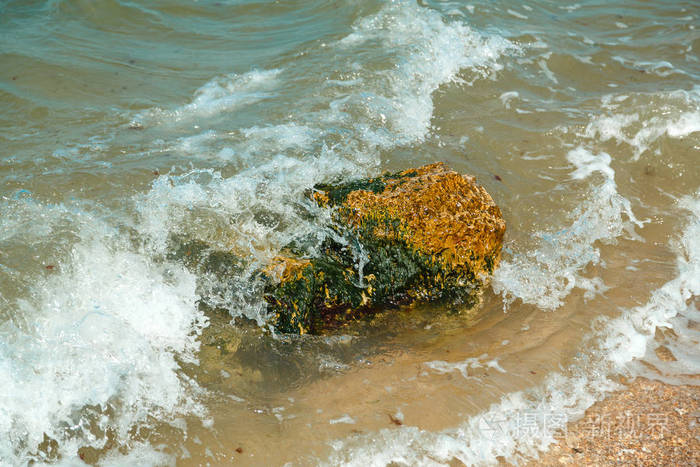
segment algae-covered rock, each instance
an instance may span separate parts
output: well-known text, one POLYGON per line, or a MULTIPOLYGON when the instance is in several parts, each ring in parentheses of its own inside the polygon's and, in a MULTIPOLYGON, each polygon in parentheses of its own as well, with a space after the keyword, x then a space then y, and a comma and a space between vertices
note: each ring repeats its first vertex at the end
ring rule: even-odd
POLYGON ((499 261, 505 226, 499 209, 486 191, 476 183, 473 177, 456 173, 440 162, 419 168, 369 179, 333 185, 318 185, 309 196, 318 204, 332 209, 334 223, 331 227, 338 235, 330 236, 323 244, 320 252, 309 258, 294 257, 295 248, 290 247, 290 255, 277 257, 263 272, 269 283, 265 290, 265 298, 273 315, 273 324, 278 331, 293 333, 316 333, 382 306, 422 301, 447 300, 468 305, 476 304, 481 290, 488 281, 499 261))

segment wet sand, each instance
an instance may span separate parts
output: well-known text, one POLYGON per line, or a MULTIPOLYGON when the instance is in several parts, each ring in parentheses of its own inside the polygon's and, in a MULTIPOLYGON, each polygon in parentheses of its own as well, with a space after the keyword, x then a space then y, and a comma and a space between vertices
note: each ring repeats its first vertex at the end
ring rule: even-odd
POLYGON ((589 465, 607 466, 611 465, 620 466, 700 466, 700 386, 675 386, 638 377, 625 389, 592 406, 580 420, 568 424, 567 431, 551 449, 539 459, 528 464, 530 466, 589 465))

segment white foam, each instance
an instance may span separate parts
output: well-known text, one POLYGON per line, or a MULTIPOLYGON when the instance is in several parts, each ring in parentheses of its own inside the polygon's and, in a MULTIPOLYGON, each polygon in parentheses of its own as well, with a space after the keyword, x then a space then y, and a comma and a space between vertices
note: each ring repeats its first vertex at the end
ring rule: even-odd
POLYGON ((510 108, 510 100, 519 98, 519 93, 516 91, 507 91, 509 92, 502 93, 499 97, 501 101, 506 108, 510 108))
POLYGON ((633 113, 634 114, 620 115, 619 114, 602 116, 596 118, 587 125, 585 132, 587 137, 592 138, 596 137, 601 141, 606 141, 612 138, 618 138, 622 134, 622 130, 639 121, 639 114, 633 113))
POLYGON ((252 71, 242 75, 234 74, 212 80, 207 83, 195 92, 195 99, 189 104, 180 110, 180 114, 189 114, 205 116, 210 116, 223 111, 227 111, 245 104, 256 102, 272 95, 268 92, 274 88, 281 70, 277 69, 268 70, 252 71))
POLYGON ((164 424, 179 414, 203 414, 203 409, 196 401, 198 389, 195 383, 180 375, 178 360, 195 362, 196 336, 207 321, 196 308, 195 278, 176 265, 154 264, 141 254, 129 251, 126 240, 117 241, 113 231, 95 218, 87 219, 78 234, 82 240, 72 246, 71 252, 60 271, 34 284, 33 293, 19 303, 17 314, 24 318, 24 326, 5 321, 0 328, 0 378, 3 382, 0 416, 0 459, 13 462, 28 460, 44 439, 44 434, 58 442, 58 452, 66 460, 75 459, 80 446, 102 447, 107 439, 94 433, 112 427, 117 443, 127 443, 130 428, 156 414, 164 424), (108 420, 102 413, 106 411, 114 413, 108 420))
POLYGON ((331 424, 354 424, 356 423, 354 419, 347 414, 344 414, 343 416, 333 419, 332 419, 328 422, 331 424))
POLYGON ((595 155, 582 147, 578 147, 567 154, 567 160, 576 166, 576 170, 570 176, 575 179, 583 179, 588 177, 595 172, 599 172, 603 174, 607 180, 614 181, 615 172, 610 166, 612 159, 610 155, 606 153, 602 153, 595 155))
POLYGON ((260 145, 264 143, 268 144, 264 149, 268 151, 272 150, 281 152, 291 148, 311 149, 314 143, 321 135, 321 131, 310 127, 293 123, 283 124, 264 127, 253 127, 240 130, 246 139, 246 145, 249 149, 252 144, 253 151, 260 145), (271 148, 269 144, 275 144, 271 148))
POLYGON ((479 379, 472 375, 472 370, 482 368, 492 368, 502 373, 506 372, 499 364, 497 359, 486 360, 488 357, 487 353, 477 357, 468 358, 463 361, 454 363, 443 361, 430 361, 423 364, 439 374, 451 373, 449 372, 458 371, 466 379, 479 379))
POLYGON ((278 76, 283 71, 278 69, 270 70, 256 70, 243 74, 231 74, 212 79, 195 91, 193 101, 174 110, 167 110, 156 108, 140 114, 133 120, 132 124, 140 124, 153 121, 158 122, 179 121, 196 117, 211 117, 220 113, 234 110, 274 96, 273 90, 278 83, 278 76))
POLYGON ((697 87, 690 91, 683 90, 649 96, 643 95, 636 95, 621 101, 610 95, 602 99, 603 108, 607 110, 606 114, 595 117, 589 122, 580 136, 591 139, 606 141, 613 139, 619 143, 623 143, 632 147, 634 160, 638 160, 642 154, 658 146, 659 142, 663 137, 684 138, 700 131, 700 88, 697 87), (633 112, 625 112, 629 108, 633 108, 633 112))
POLYGON ((685 137, 700 131, 700 110, 695 112, 686 112, 680 115, 678 119, 670 122, 666 128, 666 134, 671 137, 676 138, 680 138, 685 137))
POLYGON ((511 9, 507 9, 507 13, 510 14, 510 15, 520 19, 529 19, 528 16, 524 15, 524 14, 517 12, 511 9))
POLYGON ((538 240, 536 247, 516 254, 510 258, 504 258, 494 276, 492 284, 494 292, 503 295, 505 307, 518 298, 524 302, 534 304, 543 309, 553 310, 559 307, 574 288, 584 289, 588 298, 605 291, 606 287, 600 279, 584 277, 581 273, 587 265, 600 263, 600 253, 595 242, 611 242, 624 233, 635 237, 634 226, 642 226, 632 211, 630 202, 618 193, 614 178, 615 173, 610 164, 612 159, 607 153, 594 154, 580 146, 567 154, 567 158, 576 168, 571 174, 572 179, 585 179, 596 173, 603 174, 603 182, 591 187, 588 200, 574 210, 572 215, 573 224, 555 231, 536 232, 535 236, 538 240))
MULTIPOLYGON (((506 52, 514 52, 518 49, 503 37, 477 33, 461 22, 446 22, 437 11, 419 7, 415 2, 393 2, 376 14, 360 20, 354 27, 354 32, 339 42, 340 47, 357 47, 369 41, 381 43, 383 47, 401 58, 392 69, 383 71, 365 80, 371 82, 374 97, 361 100, 361 105, 366 106, 373 118, 384 115, 394 133, 392 144, 406 144, 422 141, 430 129, 430 122, 433 112, 432 93, 442 84, 459 80, 459 71, 469 69, 475 78, 489 76, 493 71, 502 68, 497 59, 506 52)), ((346 107, 354 102, 355 98, 341 102, 346 107)))
POLYGON ((321 130, 294 123, 250 127, 227 133, 210 130, 178 138, 166 150, 205 160, 222 161, 231 167, 231 162, 237 162, 246 165, 263 161, 281 153, 288 153, 293 154, 313 151, 318 146, 323 134, 321 130))
POLYGON ((544 75, 555 84, 558 84, 558 80, 554 74, 549 68, 545 59, 542 59, 537 62, 544 75))
POLYGON ((581 4, 577 3, 576 4, 564 6, 558 6, 558 8, 570 12, 574 11, 580 8, 581 8, 581 4))
POLYGON ((678 277, 655 291, 647 303, 631 310, 616 321, 615 326, 625 331, 623 336, 609 336, 605 343, 606 348, 614 349, 612 354, 618 365, 622 359, 642 358, 656 365, 657 372, 650 373, 645 365, 635 365, 635 372, 648 376, 669 378, 672 382, 696 383, 692 381, 683 381, 683 375, 695 375, 700 373, 700 332, 693 328, 693 323, 700 322, 700 313, 697 308, 698 298, 700 294, 700 192, 693 197, 685 197, 678 201, 680 207, 691 212, 691 220, 678 242, 679 254, 677 258, 678 277), (654 352, 661 344, 666 344, 677 360, 673 361, 660 361, 654 352), (664 342, 658 342, 654 339, 657 328, 667 328, 676 331, 664 342), (642 343, 639 336, 645 338, 642 343))
POLYGON ((597 399, 588 392, 598 384, 595 394, 615 389, 615 385, 606 380, 590 381, 584 378, 567 378, 555 373, 549 376, 542 389, 534 394, 522 392, 511 393, 485 411, 468 419, 457 428, 434 432, 404 426, 392 429, 384 429, 379 432, 351 437, 331 444, 335 451, 329 461, 329 465, 368 466, 383 466, 395 463, 402 465, 448 465, 456 459, 467 465, 498 464, 497 457, 503 457, 512 462, 522 461, 525 456, 535 456, 555 440, 555 436, 565 425, 568 420, 581 413, 597 399))
POLYGON ((658 61, 644 61, 627 59, 627 58, 619 56, 613 56, 612 60, 635 70, 642 70, 646 72, 655 74, 661 77, 667 77, 674 74, 686 75, 686 72, 673 66, 670 62, 664 60, 658 61))
POLYGON ((176 147, 179 151, 187 154, 200 156, 204 152, 203 148, 206 143, 217 140, 220 136, 214 130, 209 130, 199 134, 180 138, 177 140, 176 147))

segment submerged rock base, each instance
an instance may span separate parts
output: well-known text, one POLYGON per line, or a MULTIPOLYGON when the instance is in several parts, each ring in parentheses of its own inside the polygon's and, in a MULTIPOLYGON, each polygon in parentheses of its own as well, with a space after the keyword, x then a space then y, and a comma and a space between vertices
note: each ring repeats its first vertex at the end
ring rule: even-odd
POLYGON ((419 168, 368 179, 333 185, 317 185, 309 197, 319 205, 333 210, 331 229, 337 233, 324 241, 319 254, 306 258, 296 246, 290 244, 288 256, 277 257, 263 272, 267 282, 264 295, 273 316, 273 325, 278 331, 288 333, 317 333, 363 315, 379 307, 422 301, 446 300, 470 306, 476 304, 481 290, 489 280, 499 261, 505 226, 501 212, 488 193, 469 176, 456 173, 440 162, 419 168))

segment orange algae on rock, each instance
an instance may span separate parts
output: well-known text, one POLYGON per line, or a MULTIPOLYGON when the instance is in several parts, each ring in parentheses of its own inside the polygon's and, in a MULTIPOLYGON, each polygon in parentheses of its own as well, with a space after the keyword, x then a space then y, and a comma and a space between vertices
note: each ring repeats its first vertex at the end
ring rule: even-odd
POLYGON ((458 174, 441 162, 419 168, 368 179, 333 185, 318 185, 311 195, 318 205, 333 208, 334 230, 347 241, 326 240, 320 254, 308 259, 276 258, 264 273, 272 279, 264 295, 274 314, 274 326, 281 332, 314 333, 361 315, 372 308, 418 300, 426 301, 446 299, 468 305, 476 305, 480 292, 498 264, 505 230, 505 221, 490 195, 469 176, 458 174))
MULTIPOLYGON (((348 220, 356 226, 373 219, 391 218, 400 220, 404 229, 403 237, 409 245, 442 263, 445 268, 467 267, 477 275, 490 276, 500 259, 500 251, 505 231, 505 222, 498 207, 484 188, 476 184, 474 177, 459 174, 451 170, 443 163, 435 163, 418 169, 401 172, 394 178, 386 179, 383 192, 359 190, 350 193, 343 205, 343 210, 348 220)), ((392 235, 387 231, 375 230, 377 236, 392 235)))

